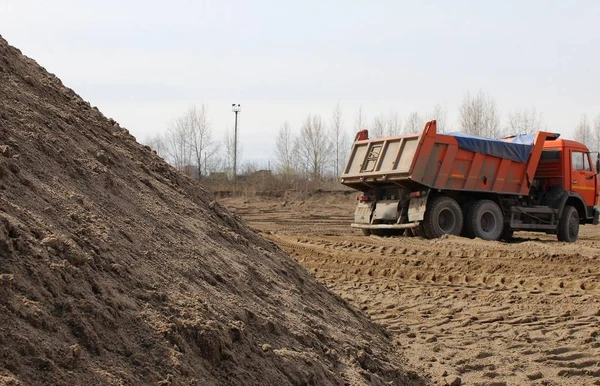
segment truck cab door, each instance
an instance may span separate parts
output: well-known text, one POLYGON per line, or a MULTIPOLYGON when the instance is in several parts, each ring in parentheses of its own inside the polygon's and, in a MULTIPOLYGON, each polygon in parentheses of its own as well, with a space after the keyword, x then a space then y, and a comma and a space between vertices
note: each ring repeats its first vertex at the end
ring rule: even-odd
POLYGON ((571 190, 578 193, 583 199, 587 207, 595 206, 597 199, 597 191, 596 172, 592 169, 590 161, 589 153, 573 150, 571 152, 571 163, 572 167, 571 174, 571 190))

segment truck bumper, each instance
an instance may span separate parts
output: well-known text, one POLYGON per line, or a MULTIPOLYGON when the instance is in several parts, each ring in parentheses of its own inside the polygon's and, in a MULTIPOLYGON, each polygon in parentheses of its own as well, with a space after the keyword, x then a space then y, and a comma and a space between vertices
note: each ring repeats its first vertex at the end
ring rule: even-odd
POLYGON ((416 223, 393 224, 366 224, 352 223, 351 226, 352 228, 369 229, 406 229, 419 227, 420 223, 416 223))

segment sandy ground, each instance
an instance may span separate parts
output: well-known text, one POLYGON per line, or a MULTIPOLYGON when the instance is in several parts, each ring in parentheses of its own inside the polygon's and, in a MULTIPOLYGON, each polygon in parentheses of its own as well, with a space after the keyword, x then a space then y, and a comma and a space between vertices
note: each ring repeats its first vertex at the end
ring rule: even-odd
POLYGON ((228 198, 220 201, 268 238, 282 247, 332 290, 361 310, 391 333, 396 349, 406 357, 417 372, 430 374, 437 384, 458 384, 458 378, 466 385, 600 385, 600 227, 582 226, 579 241, 573 244, 557 242, 555 236, 532 233, 517 233, 513 243, 491 242, 455 237, 433 240, 403 237, 387 238, 363 235, 349 226, 355 204, 354 195, 317 195, 306 199, 228 198))

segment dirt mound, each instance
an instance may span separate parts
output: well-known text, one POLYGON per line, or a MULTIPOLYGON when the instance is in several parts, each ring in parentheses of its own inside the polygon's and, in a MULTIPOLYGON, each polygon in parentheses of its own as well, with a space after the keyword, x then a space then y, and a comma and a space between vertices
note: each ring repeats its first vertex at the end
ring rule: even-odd
POLYGON ((221 207, 199 184, 179 174, 117 124, 67 88, 56 78, 0 38, 0 385, 70 384, 161 385, 175 384, 228 385, 256 384, 273 385, 420 384, 400 370, 398 357, 390 351, 390 341, 382 329, 327 290, 280 249, 243 225, 240 220, 221 207))

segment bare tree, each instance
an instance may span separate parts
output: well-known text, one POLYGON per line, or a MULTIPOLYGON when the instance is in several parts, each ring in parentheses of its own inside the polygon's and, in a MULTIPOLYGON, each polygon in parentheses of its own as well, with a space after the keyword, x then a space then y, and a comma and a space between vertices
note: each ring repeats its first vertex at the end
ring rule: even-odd
POLYGON ((299 158, 300 165, 309 176, 315 181, 319 180, 323 175, 326 166, 331 154, 331 147, 326 134, 324 125, 320 116, 313 116, 309 115, 305 120, 302 127, 300 135, 296 138, 295 145, 295 149, 299 158))
POLYGON ((189 132, 187 119, 182 116, 173 121, 167 130, 166 137, 167 154, 168 154, 171 162, 176 169, 183 170, 185 166, 191 164, 191 153, 188 144, 188 134, 189 132))
POLYGON ((276 158, 276 165, 278 172, 285 175, 293 173, 296 169, 297 164, 296 159, 296 155, 294 151, 294 137, 288 121, 286 121, 281 126, 276 141, 276 146, 275 150, 276 158))
POLYGON ((402 122, 398 113, 396 112, 390 114, 387 124, 386 135, 391 136, 395 136, 402 135, 403 133, 402 126, 402 122))
POLYGON ((333 150, 333 166, 336 180, 340 175, 349 150, 349 140, 345 131, 343 128, 343 117, 339 102, 334 109, 332 116, 331 129, 330 127, 333 150))
POLYGON ((378 138, 383 137, 386 130, 386 120, 384 116, 382 115, 381 115, 374 117, 370 132, 372 138, 378 138))
POLYGON ((192 106, 182 115, 174 120, 167 131, 165 136, 166 152, 170 158, 175 167, 180 170, 184 170, 192 176, 199 178, 203 172, 208 174, 208 165, 217 151, 217 146, 211 139, 211 133, 210 126, 207 120, 206 108, 203 104, 200 108, 192 106), (195 166, 195 171, 187 168, 191 166, 195 166))
POLYGON ((589 147, 594 147, 593 140, 592 132, 591 130, 590 123, 585 113, 581 118, 579 124, 576 126, 574 134, 574 139, 579 142, 583 143, 589 147))
POLYGON ((203 173, 205 177, 210 175, 210 173, 220 170, 222 167, 223 161, 221 151, 221 143, 217 141, 211 141, 211 146, 204 152, 203 169, 203 173))
POLYGON ((434 107, 431 115, 431 119, 436 120, 436 127, 438 132, 442 133, 446 132, 449 128, 447 126, 447 110, 445 106, 443 106, 438 102, 434 107))
POLYGON ((203 172, 207 173, 207 166, 205 163, 217 153, 211 137, 211 129, 207 119, 207 110, 204 104, 199 107, 194 106, 190 107, 183 118, 187 123, 188 139, 190 150, 194 158, 197 169, 197 178, 201 178, 203 172))
POLYGON ((472 97, 468 92, 465 96, 459 110, 459 125, 462 130, 467 133, 484 137, 495 138, 501 136, 501 132, 499 128, 499 119, 496 108, 495 102, 481 90, 478 94, 472 97))
POLYGON ((366 129, 368 129, 367 124, 367 118, 363 111, 362 106, 361 106, 357 112, 355 123, 355 131, 360 131, 366 129))
POLYGON ((404 128, 406 133, 417 133, 422 131, 424 126, 424 121, 421 117, 417 112, 412 112, 408 117, 405 123, 404 128))
POLYGON ((509 113, 508 116, 508 129, 511 134, 530 134, 540 130, 543 123, 541 113, 539 115, 534 106, 530 109, 518 109, 509 113))

